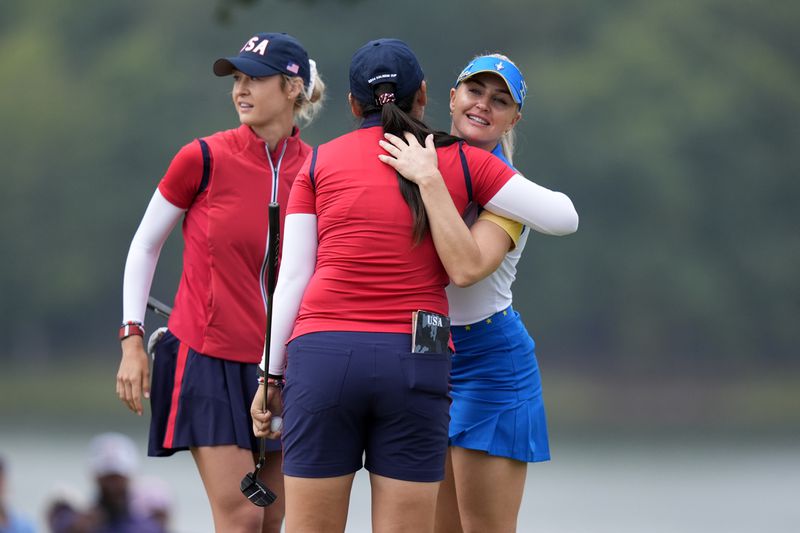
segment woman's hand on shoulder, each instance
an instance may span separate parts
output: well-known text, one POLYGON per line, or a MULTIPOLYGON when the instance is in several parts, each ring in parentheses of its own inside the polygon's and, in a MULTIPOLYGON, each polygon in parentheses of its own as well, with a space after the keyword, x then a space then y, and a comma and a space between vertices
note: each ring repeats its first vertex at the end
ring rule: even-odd
POLYGON ((382 162, 392 167, 404 177, 420 186, 424 186, 434 180, 442 180, 438 168, 438 158, 434 143, 432 134, 426 137, 424 146, 419 143, 413 134, 406 132, 404 136, 405 140, 388 132, 384 134, 385 140, 380 140, 379 144, 389 155, 382 154, 378 156, 382 162))
POLYGON ((150 375, 148 355, 145 351, 142 336, 133 335, 122 340, 122 357, 116 379, 116 392, 121 401, 132 411, 139 415, 143 414, 142 398, 148 399, 150 395, 150 375))

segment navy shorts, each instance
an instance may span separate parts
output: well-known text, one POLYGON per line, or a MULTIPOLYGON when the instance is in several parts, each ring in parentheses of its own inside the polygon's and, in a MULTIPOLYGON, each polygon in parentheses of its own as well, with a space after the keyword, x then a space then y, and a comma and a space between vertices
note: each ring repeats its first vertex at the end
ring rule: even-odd
MULTIPOLYGON (((149 456, 169 456, 179 451, 202 446, 236 445, 241 448, 258 452, 258 440, 253 434, 250 406, 258 386, 257 377, 257 365, 230 361, 197 353, 167 330, 157 345, 151 381, 151 418, 148 451, 149 456)), ((267 451, 280 451, 280 441, 267 439, 267 451)))
POLYGON ((362 467, 362 458, 366 457, 365 466, 371 473, 399 480, 429 482, 442 480, 448 442, 450 353, 411 354, 409 334, 349 332, 319 332, 304 335, 291 341, 288 346, 286 385, 283 391, 284 421, 282 440, 284 452, 283 471, 286 475, 307 478, 335 477, 355 472, 362 467))

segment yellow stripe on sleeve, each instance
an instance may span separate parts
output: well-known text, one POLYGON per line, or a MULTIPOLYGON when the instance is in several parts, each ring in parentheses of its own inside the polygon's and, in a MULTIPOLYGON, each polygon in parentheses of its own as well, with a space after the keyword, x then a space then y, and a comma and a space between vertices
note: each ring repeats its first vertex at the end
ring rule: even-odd
POLYGON ((487 220, 501 227, 509 236, 512 240, 515 248, 517 245, 523 229, 523 225, 520 223, 495 214, 485 210, 483 210, 478 218, 481 220, 487 220))

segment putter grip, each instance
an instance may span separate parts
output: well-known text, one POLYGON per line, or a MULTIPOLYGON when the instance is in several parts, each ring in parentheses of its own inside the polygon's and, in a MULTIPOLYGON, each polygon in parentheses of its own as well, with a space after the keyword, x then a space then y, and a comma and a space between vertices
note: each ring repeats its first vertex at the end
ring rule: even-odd
POLYGON ((269 204, 268 211, 269 235, 269 244, 267 274, 267 287, 268 295, 271 297, 274 292, 276 284, 278 259, 280 251, 280 209, 278 203, 274 202, 269 204))
MULTIPOLYGON (((269 373, 269 354, 270 348, 273 301, 273 296, 276 284, 278 259, 280 250, 280 210, 278 202, 271 202, 268 207, 268 247, 269 245, 267 260, 267 317, 265 335, 265 371, 269 373)), ((265 442, 262 437, 261 442, 260 457, 264 457, 265 442)), ((266 395, 265 393, 263 409, 266 410, 266 395)))

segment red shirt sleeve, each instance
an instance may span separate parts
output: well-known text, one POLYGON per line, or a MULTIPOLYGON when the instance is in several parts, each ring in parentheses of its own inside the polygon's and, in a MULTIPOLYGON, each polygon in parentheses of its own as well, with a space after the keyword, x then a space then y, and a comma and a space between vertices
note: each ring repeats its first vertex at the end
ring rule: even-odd
POLYGON ((158 188, 164 198, 177 207, 188 210, 197 195, 203 175, 203 157, 199 142, 193 141, 180 149, 173 159, 164 176, 159 183, 158 188))
POLYGON ((310 153, 301 167, 293 184, 290 192, 286 214, 304 213, 307 214, 316 214, 316 193, 315 188, 311 183, 309 175, 309 171, 312 154, 310 153))
POLYGON ((486 205, 494 196, 517 172, 500 159, 495 156, 488 151, 470 146, 466 144, 463 148, 467 159, 473 186, 473 194, 476 201, 482 205, 486 205))

